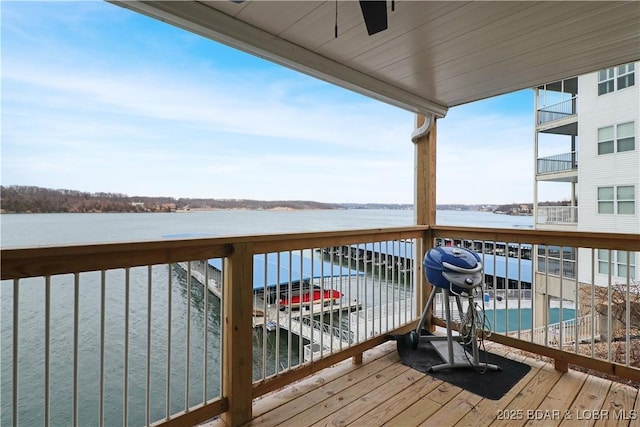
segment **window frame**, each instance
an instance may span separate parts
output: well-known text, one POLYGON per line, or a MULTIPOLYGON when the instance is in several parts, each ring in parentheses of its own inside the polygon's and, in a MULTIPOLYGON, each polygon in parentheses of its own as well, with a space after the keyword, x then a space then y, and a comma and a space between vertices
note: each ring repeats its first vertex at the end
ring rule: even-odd
POLYGON ((602 215, 636 215, 636 185, 610 185, 608 186, 600 186, 596 187, 597 214, 602 215), (631 188, 631 198, 620 198, 618 194, 619 190, 623 188, 631 188), (620 209, 621 203, 627 204, 631 201, 632 211, 630 212, 619 212, 626 209, 620 209), (610 188, 611 192, 611 198, 607 198, 601 197, 601 190, 605 190, 610 188), (602 206, 609 206, 610 208, 607 212, 603 212, 602 206))
POLYGON ((635 63, 632 62, 612 67, 605 68, 598 71, 597 88, 598 96, 600 96, 620 90, 635 86, 635 63))
POLYGON ((597 156, 634 151, 636 150, 636 141, 635 137, 636 131, 636 121, 632 121, 628 122, 618 123, 597 128, 597 156), (627 125, 632 131, 629 135, 623 133, 624 137, 620 138, 620 132, 622 126, 624 130, 627 125), (604 137, 601 135, 606 130, 610 130, 611 136, 604 137), (625 148, 628 144, 631 148, 625 148), (623 144, 622 150, 620 149, 623 144))
POLYGON ((612 154, 615 153, 616 136, 615 133, 616 128, 613 124, 608 126, 605 126, 597 129, 597 154, 600 155, 612 154), (601 139, 601 131, 611 128, 611 138, 605 139, 601 139), (609 150, 605 151, 602 150, 603 147, 610 147, 610 152, 609 150))
POLYGON ((620 215, 635 215, 635 185, 622 185, 620 186, 616 186, 615 198, 616 200, 616 213, 620 215), (623 198, 621 199, 619 195, 619 190, 622 188, 631 188, 631 198, 623 198), (631 202, 632 212, 628 213, 620 213, 621 209, 620 208, 620 204, 623 203, 627 204, 631 202))
POLYGON ((622 152, 633 151, 635 150, 635 120, 630 122, 620 123, 615 126, 615 149, 618 153, 622 152), (630 125, 632 131, 631 135, 620 139, 620 126, 630 125), (620 142, 627 139, 631 140, 632 147, 629 149, 620 150, 620 142))
POLYGON ((635 63, 628 63, 616 67, 615 73, 616 75, 615 79, 616 79, 615 85, 617 90, 621 90, 635 85, 635 63), (625 83, 621 88, 621 82, 625 82, 625 83), (620 72, 622 68, 624 71, 620 72))
POLYGON ((632 251, 597 249, 596 260, 598 267, 598 274, 606 275, 608 276, 611 271, 611 276, 626 279, 628 272, 630 280, 636 280, 636 263, 635 265, 636 252, 632 251), (627 257, 628 255, 629 264, 627 264, 627 257), (608 269, 610 265, 612 268, 608 269))
POLYGON ((611 67, 600 70, 598 73, 598 96, 604 95, 615 91, 616 75, 615 71, 616 67, 611 67))

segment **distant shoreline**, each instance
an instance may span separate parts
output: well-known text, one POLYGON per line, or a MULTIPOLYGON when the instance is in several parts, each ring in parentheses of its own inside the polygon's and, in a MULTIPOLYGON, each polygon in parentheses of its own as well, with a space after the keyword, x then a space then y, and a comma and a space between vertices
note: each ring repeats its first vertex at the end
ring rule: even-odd
MULTIPOLYGON (((313 210, 380 209, 385 210, 413 210, 413 204, 393 203, 330 203, 305 200, 264 200, 242 199, 188 198, 140 196, 132 196, 116 193, 90 193, 64 189, 53 189, 31 186, 0 186, 0 214, 23 213, 174 213, 187 213, 193 211, 238 210, 290 211, 313 210)), ((467 211, 480 211, 514 215, 530 216, 532 211, 532 203, 513 203, 509 204, 438 204, 436 210, 467 211)))

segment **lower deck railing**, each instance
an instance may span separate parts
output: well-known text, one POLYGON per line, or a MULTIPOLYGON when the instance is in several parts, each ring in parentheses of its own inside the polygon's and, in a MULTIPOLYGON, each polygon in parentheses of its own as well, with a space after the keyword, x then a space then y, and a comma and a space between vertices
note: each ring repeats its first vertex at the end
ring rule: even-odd
MULTIPOLYGON (((636 236, 589 233, 561 233, 520 230, 417 226, 391 229, 183 240, 2 250, 2 396, 3 425, 34 425, 193 424, 221 415, 231 425, 241 424, 250 417, 252 399, 352 356, 357 362, 364 351, 385 341, 389 334, 403 334, 414 328, 430 291, 424 278, 422 258, 428 247, 444 243, 472 247, 509 247, 509 251, 481 252, 487 282, 473 303, 484 312, 490 339, 554 358, 558 367, 575 364, 628 378, 639 379, 640 294, 634 282, 640 244, 636 236), (576 251, 557 250, 553 254, 575 253, 576 274, 569 278, 551 274, 530 258, 554 249, 554 245, 576 251)), ((446 302, 437 297, 434 312, 437 317, 446 302)), ((440 318, 433 317, 433 324, 444 324, 440 318)))

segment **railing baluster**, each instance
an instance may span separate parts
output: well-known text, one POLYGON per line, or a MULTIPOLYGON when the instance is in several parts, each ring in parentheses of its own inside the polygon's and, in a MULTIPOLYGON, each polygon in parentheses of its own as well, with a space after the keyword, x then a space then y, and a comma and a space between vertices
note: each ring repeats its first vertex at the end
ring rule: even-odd
POLYGON ((104 393, 105 383, 104 379, 105 351, 105 323, 106 315, 105 317, 106 297, 106 272, 102 269, 101 274, 100 318, 100 376, 99 381, 100 385, 99 400, 99 425, 104 426, 104 393))
MULTIPOLYGON (((263 316, 262 335, 262 379, 265 379, 267 375, 267 339, 268 335, 267 324, 268 315, 267 306, 266 302, 268 297, 268 284, 267 280, 268 274, 268 255, 266 252, 264 255, 263 288, 263 316)), ((255 293, 254 296, 255 299, 255 293)))
MULTIPOLYGON (((384 266, 381 262, 380 265, 384 272, 385 308, 384 307, 385 313, 385 331, 389 331, 389 308, 391 308, 391 312, 393 316, 393 305, 389 306, 389 264, 388 266, 390 256, 389 251, 389 242, 387 239, 384 243, 384 266)), ((393 304, 393 297, 390 303, 393 304)), ((392 296, 393 294, 393 288, 392 291, 392 296)), ((391 320, 393 323, 393 318, 391 320)), ((382 333, 382 330, 379 331, 382 333)), ((382 248, 379 249, 382 250, 382 248)))
MULTIPOLYGON (((311 257, 310 270, 310 279, 312 286, 311 292, 313 293, 314 277, 315 251, 313 247, 310 250, 311 257)), ((316 327, 312 324, 311 335, 311 340, 309 344, 310 352, 310 357, 309 361, 313 364, 314 356, 314 346, 315 342, 313 330, 316 327)), ((324 286, 321 278, 319 284, 321 291, 320 296, 321 312, 321 317, 324 309, 324 286)), ((313 302, 310 306, 310 318, 313 322, 315 320, 314 315, 314 310, 315 302, 312 296, 311 301, 313 302)), ((320 328, 321 333, 319 334, 322 338, 322 328, 320 328)), ((301 355, 304 361, 304 356, 302 353, 301 355)), ((325 323, 322 320, 322 316, 321 318, 321 323, 325 323)))
POLYGON ((595 349, 595 330, 596 324, 595 320, 596 318, 595 293, 595 289, 596 265, 598 261, 596 257, 597 252, 597 248, 591 248, 591 283, 594 285, 590 287, 590 293, 591 301, 590 299, 591 315, 591 330, 590 351, 590 357, 594 359, 595 349))
MULTIPOLYGON (((493 297, 494 301, 493 308, 494 324, 494 331, 497 325, 497 302, 498 286, 497 269, 496 246, 495 242, 491 242, 492 244, 492 248, 491 255, 492 253, 493 273, 493 287, 494 293, 493 297)), ((483 240, 483 247, 488 243, 483 240)), ((505 326, 507 322, 505 318, 505 326)))
MULTIPOLYGON (((219 377, 218 386, 220 391, 222 391, 224 386, 225 379, 224 366, 224 348, 226 340, 226 328, 220 326, 220 354, 218 358, 218 368, 220 373, 219 377)), ((222 325, 226 315, 225 304, 226 295, 224 283, 227 272, 225 268, 225 263, 223 258, 222 267, 220 278, 221 282, 221 288, 220 296, 221 294, 219 315, 218 316, 219 324, 222 325)))
MULTIPOLYGON (((364 300, 365 304, 364 311, 364 340, 369 339, 369 332, 368 317, 369 311, 368 288, 368 283, 367 266, 369 261, 369 255, 367 249, 367 244, 364 244, 364 253, 365 257, 364 264, 364 272, 365 270, 363 287, 364 291, 364 300)), ((373 305, 370 306, 373 307, 373 305)))
POLYGON ((276 259, 276 280, 277 284, 276 291, 276 299, 275 303, 277 304, 276 311, 276 337, 275 362, 276 366, 275 369, 275 374, 280 373, 280 328, 280 297, 281 299, 280 290, 281 278, 280 274, 281 266, 281 252, 278 252, 276 259))
MULTIPOLYGON (((522 246, 519 242, 516 246, 517 248, 517 252, 518 276, 517 289, 518 293, 517 306, 517 314, 518 312, 517 323, 518 327, 517 338, 520 339, 522 327, 521 322, 522 296, 522 246)), ((533 305, 531 305, 531 310, 532 324, 533 322, 533 305)), ((533 276, 533 269, 532 274, 533 276)), ((533 279, 530 280, 533 281, 533 279)))
POLYGON ((293 294, 292 283, 292 272, 291 268, 292 260, 292 255, 291 251, 288 251, 288 291, 288 301, 287 305, 288 321, 287 348, 288 364, 287 368, 291 370, 292 364, 292 298, 293 294))
POLYGON ((18 399, 19 395, 18 380, 18 360, 19 353, 18 349, 19 341, 19 279, 14 279, 13 284, 13 332, 12 355, 12 392, 13 396, 12 407, 12 416, 14 425, 19 425, 18 408, 18 399))
POLYGON ((50 334, 51 312, 51 277, 46 275, 45 280, 45 320, 44 355, 45 359, 44 388, 44 425, 49 427, 50 423, 50 334))
POLYGON ((125 268, 125 295, 124 318, 125 323, 124 326, 124 367, 123 390, 123 425, 128 425, 128 379, 129 357, 129 318, 130 312, 129 308, 130 304, 130 268, 125 268))
MULTIPOLYGON (((343 301, 346 296, 347 300, 347 304, 349 304, 350 300, 348 296, 350 293, 350 288, 351 284, 347 277, 346 284, 347 282, 347 287, 346 292, 344 289, 345 277, 343 274, 343 270, 344 269, 340 268, 339 277, 339 284, 340 282, 339 292, 341 293, 341 297, 339 301, 339 322, 337 334, 338 334, 340 341, 340 348, 342 351, 343 346, 345 334, 349 335, 348 334, 349 328, 349 322, 347 322, 347 329, 345 330, 343 325, 344 321, 343 314, 343 301)), ((346 268, 351 272, 352 255, 351 248, 349 255, 346 261, 346 268)), ((329 329, 327 333, 336 334, 336 331, 333 329, 329 329)), ((331 305, 331 310, 333 310, 333 299, 331 305)), ((349 315, 347 313, 347 321, 349 315)))
POLYGON ((579 333, 579 329, 581 326, 582 320, 578 321, 578 319, 582 319, 580 307, 582 303, 579 292, 579 283, 578 278, 579 264, 578 264, 580 256, 578 256, 579 248, 575 248, 576 257, 575 262, 575 267, 574 282, 575 286, 574 291, 575 298, 574 305, 574 319, 576 323, 574 330, 574 352, 578 354, 578 342, 580 337, 579 333))
POLYGON ((171 402, 170 385, 171 387, 171 345, 172 301, 172 265, 168 263, 167 302, 167 355, 166 378, 166 390, 165 415, 166 419, 169 419, 171 412, 170 406, 171 402))
POLYGON ((630 276, 631 266, 631 262, 630 251, 626 251, 626 287, 625 328, 625 365, 630 367, 631 338, 630 340, 631 316, 631 303, 630 282, 631 274, 630 276))
MULTIPOLYGON (((505 335, 509 333, 509 273, 508 250, 508 243, 505 243, 505 251, 504 255, 505 263, 505 272, 504 283, 505 295, 504 299, 505 303, 505 335)), ((498 254, 496 252, 494 255, 494 262, 497 262, 497 258, 498 254)), ((497 269, 494 268, 494 275, 497 275, 497 269)), ((518 319, 520 314, 521 313, 517 312, 518 319)), ((496 247, 497 249, 497 242, 496 247)))
POLYGON ((203 368, 203 397, 202 402, 206 404, 208 393, 208 344, 208 317, 209 309, 208 305, 209 289, 208 290, 209 282, 209 261, 208 258, 205 262, 205 270, 204 275, 205 279, 205 283, 203 287, 204 303, 203 336, 204 349, 203 368))
MULTIPOLYGON (((300 259, 299 260, 300 278, 299 276, 300 290, 300 331, 298 343, 298 364, 302 364, 303 350, 303 345, 304 343, 302 326, 303 314, 303 306, 304 284, 303 256, 303 251, 300 249, 299 254, 300 259)), ((313 278, 311 277, 309 286, 310 286, 309 293, 310 291, 310 302, 313 306, 313 282, 312 284, 313 278)), ((313 333, 311 330, 311 337, 313 337, 313 333)), ((311 338, 311 342, 313 342, 313 338, 311 338)), ((313 328, 313 325, 310 326, 313 328)))
POLYGON ((146 345, 146 364, 145 387, 145 425, 149 426, 151 422, 150 415, 150 381, 151 375, 150 371, 151 359, 151 336, 152 302, 152 285, 153 281, 152 277, 152 266, 148 266, 147 270, 148 272, 147 295, 147 330, 146 332, 147 336, 146 345))
POLYGON ((77 427, 78 423, 78 366, 79 362, 78 357, 79 327, 79 273, 74 273, 74 309, 73 320, 74 324, 73 329, 74 330, 73 337, 73 403, 72 424, 77 427))
MULTIPOLYGON (((377 251, 379 255, 378 260, 378 283, 377 281, 378 287, 378 335, 383 331, 382 324, 382 305, 383 307, 382 298, 382 289, 383 285, 382 280, 381 259, 382 255, 382 242, 378 242, 378 249, 377 251)), ((375 265, 374 267, 374 276, 375 274, 375 265)), ((375 245, 374 250, 375 252, 375 245)))
POLYGON ((612 340, 613 336, 612 321, 612 286, 613 282, 612 279, 613 273, 612 250, 607 250, 608 256, 608 278, 607 301, 607 360, 610 361, 612 356, 612 340))
MULTIPOLYGON (((355 316, 352 316, 357 320, 356 325, 356 342, 360 342, 360 316, 362 309, 361 304, 363 303, 360 299, 360 275, 356 273, 355 283, 356 281, 356 300, 358 303, 355 310, 355 316)), ((359 270, 360 262, 360 251, 359 244, 355 245, 355 252, 356 256, 355 260, 356 270, 360 271, 359 270)))
POLYGON ((189 409, 190 367, 190 340, 191 318, 191 299, 192 277, 192 263, 190 260, 187 264, 187 287, 186 310, 186 326, 185 349, 185 405, 184 410, 188 411, 189 409))
MULTIPOLYGON (((549 300, 548 288, 549 276, 549 246, 545 244, 545 274, 544 272, 545 280, 545 290, 543 295, 544 313, 544 324, 543 322, 544 330, 544 345, 548 347, 548 334, 549 300)), ((535 323, 536 322, 532 321, 532 328, 535 323)), ((533 318, 533 312, 532 314, 532 320, 533 318)))
POLYGON ((560 289, 559 296, 560 300, 559 315, 559 337, 558 348, 562 348, 564 337, 564 299, 563 295, 564 281, 564 247, 560 247, 560 274, 559 281, 560 289))

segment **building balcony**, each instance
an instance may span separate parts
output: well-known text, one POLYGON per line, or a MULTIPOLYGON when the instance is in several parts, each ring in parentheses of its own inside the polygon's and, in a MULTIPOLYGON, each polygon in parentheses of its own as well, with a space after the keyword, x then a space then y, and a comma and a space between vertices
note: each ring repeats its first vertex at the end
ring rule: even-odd
POLYGON ((577 111, 576 107, 577 101, 577 96, 573 96, 572 98, 559 102, 555 104, 541 107, 536 112, 536 127, 539 132, 544 132, 573 135, 577 135, 577 111))
MULTIPOLYGON (((205 422, 243 425, 253 420, 270 424, 309 425, 332 418, 343 425, 418 424, 427 420, 438 425, 477 425, 479 421, 549 410, 577 415, 579 410, 609 410, 630 417, 640 409, 637 389, 568 369, 570 364, 627 381, 640 381, 637 338, 633 332, 640 324, 634 313, 607 312, 617 297, 577 277, 548 286, 549 274, 532 274, 531 259, 519 258, 536 244, 581 248, 640 251, 637 235, 430 226, 400 228, 277 235, 266 235, 111 244, 5 249, 1 250, 3 306, 3 395, 3 416, 12 424, 92 424, 194 425, 205 422), (478 299, 485 307, 484 342, 488 351, 532 366, 531 371, 498 400, 488 399, 402 365, 389 337, 414 330, 430 291, 422 270, 422 256, 430 246, 445 241, 480 242, 482 247, 509 241, 509 253, 478 254, 491 275, 478 299), (600 321, 621 315, 627 322, 600 321), (62 390, 53 387, 54 381, 69 385, 62 390), (553 366, 539 360, 541 356, 553 362, 553 366)), ((437 333, 444 324, 442 299, 437 297, 427 327, 437 333)), ((628 278, 617 284, 621 295, 635 295, 634 282, 628 278)), ((461 315, 453 309, 454 330, 461 315)))
POLYGON ((577 100, 577 96, 575 96, 570 99, 551 105, 545 106, 537 110, 536 120, 536 124, 540 125, 554 121, 568 118, 577 114, 576 104, 577 100))
POLYGON ((577 170, 578 166, 578 152, 569 152, 566 153, 550 156, 537 159, 537 173, 538 175, 558 173, 577 170))
POLYGON ((570 182, 577 182, 578 176, 578 152, 569 152, 561 154, 540 158, 537 159, 536 174, 536 180, 541 181, 570 182))
POLYGON ((578 221, 578 206, 537 206, 537 213, 535 220, 536 225, 577 225, 578 221))

